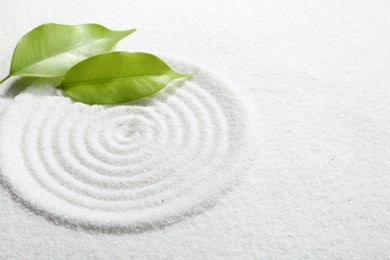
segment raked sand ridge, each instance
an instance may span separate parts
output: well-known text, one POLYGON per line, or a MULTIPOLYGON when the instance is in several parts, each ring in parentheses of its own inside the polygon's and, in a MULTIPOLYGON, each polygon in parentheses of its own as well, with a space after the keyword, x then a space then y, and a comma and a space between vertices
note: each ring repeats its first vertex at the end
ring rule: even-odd
POLYGON ((197 76, 186 82, 176 82, 153 97, 129 104, 114 106, 90 106, 74 102, 54 91, 52 87, 32 87, 17 96, 5 110, 2 116, 0 138, 0 165, 1 173, 10 187, 24 202, 40 212, 63 222, 107 231, 111 230, 139 232, 175 223, 214 205, 220 196, 238 183, 240 176, 244 174, 248 158, 242 156, 241 150, 249 148, 252 128, 247 117, 249 106, 233 86, 212 72, 186 62, 173 60, 169 63, 179 71, 195 72, 197 76))

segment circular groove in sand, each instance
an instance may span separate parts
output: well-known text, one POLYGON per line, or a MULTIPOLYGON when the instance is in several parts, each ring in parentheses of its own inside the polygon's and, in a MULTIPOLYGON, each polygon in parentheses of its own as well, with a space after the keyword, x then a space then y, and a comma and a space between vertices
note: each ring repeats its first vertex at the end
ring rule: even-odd
POLYGON ((4 144, 0 150, 0 167, 5 178, 15 189, 21 198, 50 215, 73 223, 97 226, 103 228, 117 227, 130 229, 173 222, 194 212, 198 212, 216 202, 218 197, 235 183, 241 168, 241 151, 248 143, 248 132, 245 101, 229 84, 212 73, 185 62, 172 62, 179 70, 197 72, 197 76, 188 82, 172 84, 154 97, 127 105, 111 106, 90 106, 71 102, 68 98, 52 95, 48 89, 46 95, 35 95, 33 89, 19 95, 5 111, 1 126, 0 139, 4 144), (20 118, 16 123, 12 118, 20 118), (12 149, 4 149, 12 145, 12 149))

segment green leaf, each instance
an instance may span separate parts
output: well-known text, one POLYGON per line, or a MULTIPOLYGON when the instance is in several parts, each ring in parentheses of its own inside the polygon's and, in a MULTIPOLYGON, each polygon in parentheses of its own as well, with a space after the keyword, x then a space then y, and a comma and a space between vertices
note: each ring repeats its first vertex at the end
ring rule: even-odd
POLYGON ((54 24, 52 23, 39 26, 26 34, 18 43, 14 51, 11 64, 10 76, 54 77, 61 76, 65 74, 68 69, 77 63, 87 58, 110 51, 117 42, 121 39, 135 31, 135 29, 120 31, 113 31, 97 24, 68 25, 54 24))
POLYGON ((174 71, 164 62, 160 59, 152 54, 144 53, 114 52, 100 55, 84 60, 73 67, 66 73, 60 86, 64 94, 77 101, 89 104, 116 104, 136 100, 154 94, 163 88, 174 79, 191 77, 193 75, 185 74, 181 74, 174 71))

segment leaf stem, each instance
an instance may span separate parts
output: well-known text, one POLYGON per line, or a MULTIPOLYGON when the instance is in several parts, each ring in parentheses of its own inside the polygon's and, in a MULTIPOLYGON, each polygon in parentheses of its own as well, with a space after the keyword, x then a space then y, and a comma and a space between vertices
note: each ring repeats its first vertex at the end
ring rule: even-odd
POLYGON ((0 85, 2 83, 11 77, 11 75, 7 75, 6 77, 0 80, 0 85))

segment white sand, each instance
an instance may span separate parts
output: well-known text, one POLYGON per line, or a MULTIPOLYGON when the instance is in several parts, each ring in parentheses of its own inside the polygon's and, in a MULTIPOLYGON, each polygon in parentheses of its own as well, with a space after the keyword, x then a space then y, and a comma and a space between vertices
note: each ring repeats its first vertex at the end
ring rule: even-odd
MULTIPOLYGON (((390 198, 389 194, 390 176, 390 135, 390 73, 390 8, 388 0, 331 0, 325 1, 293 0, 171 1, 134 2, 119 0, 114 3, 105 0, 87 1, 29 1, 4 1, 0 10, 1 35, 0 75, 6 75, 14 46, 19 38, 33 26, 50 21, 66 23, 98 22, 115 29, 137 27, 139 31, 118 45, 119 49, 151 52, 157 54, 169 54, 207 65, 234 81, 236 90, 255 103, 258 126, 255 135, 258 152, 250 167, 241 178, 241 184, 218 198, 214 206, 166 227, 138 233, 108 234, 70 227, 48 220, 17 202, 6 187, 0 187, 0 258, 21 259, 130 259, 200 259, 387 259, 390 254, 390 198)), ((10 82, 0 87, 0 93, 7 93, 10 82)))
POLYGON ((195 77, 189 80, 175 82, 153 97, 126 105, 106 106, 91 106, 74 102, 49 86, 32 86, 15 97, 1 115, 0 128, 0 168, 5 181, 14 194, 34 211, 63 223, 96 229, 106 232, 140 232, 169 225, 201 212, 215 204, 219 196, 232 188, 247 171, 249 157, 243 151, 256 153, 249 145, 252 131, 248 101, 214 73, 198 66, 172 60, 169 64, 177 71, 196 73, 195 77))

